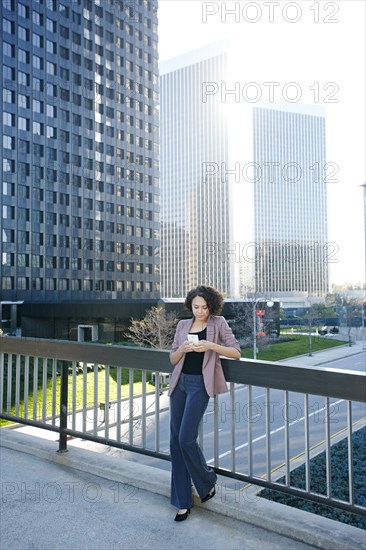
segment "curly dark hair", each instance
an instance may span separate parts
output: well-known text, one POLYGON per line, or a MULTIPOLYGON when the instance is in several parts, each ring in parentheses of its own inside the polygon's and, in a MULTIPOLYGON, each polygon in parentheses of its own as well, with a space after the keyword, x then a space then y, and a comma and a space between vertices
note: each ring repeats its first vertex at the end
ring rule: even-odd
POLYGON ((185 308, 192 312, 192 300, 197 296, 201 297, 206 301, 209 311, 211 315, 218 315, 221 313, 224 303, 224 299, 222 295, 219 291, 212 287, 208 286, 201 285, 190 290, 187 295, 184 304, 185 308))

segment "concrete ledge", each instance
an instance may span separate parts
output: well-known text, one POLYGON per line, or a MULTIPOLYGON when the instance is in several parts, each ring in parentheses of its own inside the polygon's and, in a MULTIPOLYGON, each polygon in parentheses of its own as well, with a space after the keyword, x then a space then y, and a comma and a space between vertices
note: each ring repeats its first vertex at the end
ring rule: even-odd
MULTIPOLYGON (((227 490, 219 485, 216 497, 202 506, 197 496, 194 505, 204 507, 216 513, 254 525, 295 540, 301 541, 314 547, 327 550, 345 550, 366 548, 366 531, 326 518, 257 497, 253 499, 246 498, 242 491, 233 489, 227 490)), ((20 433, 13 429, 1 428, 0 433, 0 445, 4 447, 28 454, 74 469, 87 472, 106 479, 137 487, 170 498, 170 473, 166 471, 88 450, 72 447, 67 453, 57 453, 57 444, 48 440, 20 433)))

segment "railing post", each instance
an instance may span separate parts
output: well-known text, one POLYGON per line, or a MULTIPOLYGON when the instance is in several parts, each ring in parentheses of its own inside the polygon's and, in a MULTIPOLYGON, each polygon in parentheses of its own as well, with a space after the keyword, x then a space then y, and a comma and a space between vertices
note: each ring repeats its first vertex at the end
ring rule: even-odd
POLYGON ((60 399, 60 428, 59 447, 58 452, 63 453, 68 451, 67 446, 67 435, 63 432, 67 427, 68 405, 68 361, 62 361, 61 376, 60 399))

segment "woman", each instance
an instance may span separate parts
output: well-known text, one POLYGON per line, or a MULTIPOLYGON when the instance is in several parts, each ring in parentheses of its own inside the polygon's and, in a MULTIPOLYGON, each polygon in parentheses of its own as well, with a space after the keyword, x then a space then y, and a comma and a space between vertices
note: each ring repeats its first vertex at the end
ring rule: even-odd
POLYGON ((178 508, 175 521, 186 520, 193 504, 191 480, 194 484, 202 502, 206 502, 215 495, 215 485, 217 477, 213 469, 208 468, 197 441, 199 424, 207 407, 209 398, 227 391, 227 387, 220 360, 219 355, 234 359, 240 359, 240 347, 224 317, 218 316, 223 306, 223 296, 215 289, 208 286, 200 286, 188 292, 184 306, 193 313, 193 319, 182 320, 178 323, 170 356, 170 361, 175 367, 172 375, 169 393, 171 400, 170 446, 172 465, 172 484, 171 503, 178 508))

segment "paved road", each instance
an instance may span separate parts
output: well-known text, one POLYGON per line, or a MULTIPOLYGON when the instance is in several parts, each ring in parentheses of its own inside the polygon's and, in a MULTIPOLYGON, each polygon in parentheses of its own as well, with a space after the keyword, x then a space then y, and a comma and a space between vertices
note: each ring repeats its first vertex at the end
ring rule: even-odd
MULTIPOLYGON (((253 473, 258 476, 265 475, 267 470, 266 441, 266 427, 265 423, 267 395, 262 388, 253 388, 253 408, 248 410, 247 386, 238 386, 236 390, 235 403, 235 461, 237 469, 243 473, 248 473, 248 420, 251 421, 254 442, 253 447, 253 473)), ((271 390, 269 399, 270 422, 269 426, 271 441, 271 462, 270 467, 275 477, 281 477, 285 460, 284 449, 284 419, 285 415, 284 392, 277 390, 271 390)), ((345 347, 291 360, 294 365, 302 365, 305 359, 313 366, 320 363, 322 368, 333 368, 364 372, 366 354, 355 346, 351 348, 345 347), (345 357, 341 356, 349 353, 355 354, 345 357), (332 358, 325 362, 326 357, 332 358)), ((304 396, 290 392, 288 412, 290 420, 290 456, 294 467, 299 465, 304 454, 304 396)), ((325 437, 326 415, 325 400, 318 396, 309 396, 308 406, 309 410, 309 444, 313 455, 322 450, 325 437)), ((219 466, 230 469, 232 464, 230 423, 231 419, 231 409, 228 393, 219 397, 219 412, 218 416, 220 437, 219 466)), ((346 401, 338 399, 331 399, 329 414, 331 440, 333 444, 346 436, 347 422, 346 401)), ((208 463, 214 464, 214 440, 213 400, 211 400, 203 420, 204 450, 208 463)), ((161 450, 169 452, 169 415, 166 411, 160 415, 159 437, 161 450)), ((355 430, 365 425, 366 404, 354 402, 352 406, 352 422, 355 430)), ((147 440, 149 445, 153 450, 155 442, 155 424, 152 416, 147 440)), ((168 465, 158 460, 148 459, 148 463, 168 470, 168 465)), ((135 425, 135 436, 139 436, 139 424, 135 425)), ((146 462, 145 458, 139 456, 138 460, 146 462)))

